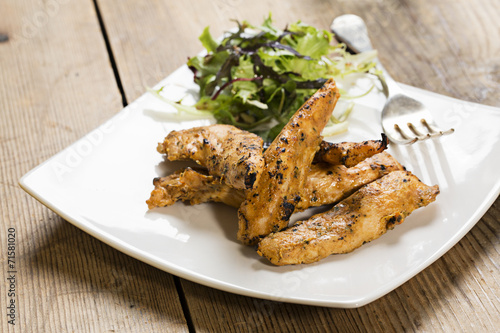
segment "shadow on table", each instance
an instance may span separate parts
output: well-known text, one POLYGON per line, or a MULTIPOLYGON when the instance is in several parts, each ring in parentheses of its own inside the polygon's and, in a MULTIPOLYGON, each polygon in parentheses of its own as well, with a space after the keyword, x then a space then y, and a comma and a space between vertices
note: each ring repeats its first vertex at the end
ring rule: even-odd
MULTIPOLYGON (((48 233, 43 242, 36 245, 35 254, 29 259, 34 275, 45 276, 47 295, 43 305, 38 305, 39 314, 46 319, 51 311, 59 311, 74 299, 81 304, 88 301, 88 317, 97 318, 99 309, 93 304, 114 307, 114 312, 108 309, 106 314, 112 314, 106 320, 114 324, 122 322, 124 316, 131 316, 132 320, 155 322, 175 322, 184 325, 185 320, 179 306, 173 301, 178 299, 176 288, 171 275, 121 253, 57 217, 55 221, 49 219, 50 226, 41 225, 40 229, 51 228, 48 232, 44 230, 39 232, 48 233)), ((355 309, 338 309, 299 305, 258 299, 232 294, 181 280, 195 328, 201 330, 227 326, 257 330, 270 327, 300 327, 307 324, 326 329, 333 323, 343 322, 343 327, 353 320, 353 316, 362 318, 354 325, 367 324, 376 332, 379 325, 390 325, 397 330, 407 330, 430 327, 438 314, 429 310, 433 302, 458 297, 455 290, 475 267, 473 260, 460 260, 459 267, 449 267, 457 264, 457 253, 448 253, 424 271, 389 294, 365 306, 355 309), (222 311, 228 315, 217 316, 222 311), (432 284, 427 280, 435 278, 432 284)), ((482 220, 473 228, 472 233, 489 228, 488 223, 482 220)), ((492 241, 483 244, 483 251, 494 251, 492 241)))
POLYGON ((46 296, 39 306, 42 312, 37 317, 48 318, 51 312, 60 311, 73 302, 80 305, 76 311, 93 321, 100 317, 114 326, 126 322, 148 322, 150 326, 157 322, 169 323, 167 327, 172 327, 172 323, 186 327, 174 280, 171 275, 130 257, 116 250, 87 234, 58 217, 54 220, 50 219, 43 228, 49 228, 49 231, 43 230, 47 235, 42 243, 37 244, 33 255, 28 259, 34 275, 42 277, 38 283, 46 283, 46 296), (106 311, 104 319, 102 311, 106 311))

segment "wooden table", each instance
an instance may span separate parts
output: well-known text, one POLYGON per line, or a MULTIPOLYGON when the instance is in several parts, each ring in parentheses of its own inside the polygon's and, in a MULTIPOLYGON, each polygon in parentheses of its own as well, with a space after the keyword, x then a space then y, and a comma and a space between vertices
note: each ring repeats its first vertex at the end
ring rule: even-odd
POLYGON ((279 27, 299 19, 326 30, 335 15, 353 13, 364 17, 370 28, 373 42, 391 75, 401 82, 453 97, 500 107, 500 2, 493 0, 427 0, 413 1, 391 0, 323 1, 217 0, 213 1, 131 0, 50 0, 44 1, 4 0, 0 6, 0 67, 1 247, 0 290, 1 330, 5 332, 74 332, 281 331, 336 331, 340 332, 443 331, 494 332, 500 328, 499 229, 500 203, 498 199, 469 233, 443 257, 399 288, 368 305, 355 309, 337 309, 279 303, 230 294, 180 279, 120 253, 69 224, 25 193, 16 183, 21 176, 105 121, 143 93, 145 86, 152 86, 202 49, 197 37, 208 24, 215 36, 234 26, 228 19, 245 19, 258 24, 270 11, 279 27), (9 279, 7 255, 9 227, 16 230, 16 326, 8 324, 9 279))

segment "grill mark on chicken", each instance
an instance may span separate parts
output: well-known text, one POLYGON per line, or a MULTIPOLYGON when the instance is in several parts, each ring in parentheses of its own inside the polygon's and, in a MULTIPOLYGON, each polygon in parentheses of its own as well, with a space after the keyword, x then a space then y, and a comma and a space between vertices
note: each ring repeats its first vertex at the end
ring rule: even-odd
POLYGON ((299 211, 312 207, 335 203, 350 195, 359 188, 393 171, 404 170, 404 167, 392 156, 386 152, 382 152, 366 159, 354 166, 349 168, 343 165, 331 165, 327 163, 321 163, 313 164, 308 174, 304 188, 300 190, 301 200, 295 211, 299 211))
MULTIPOLYGON (((304 186, 300 191, 300 200, 295 207, 295 211, 301 211, 311 207, 333 204, 346 197, 362 186, 375 180, 390 172, 404 169, 395 158, 385 151, 367 159, 350 168, 341 165, 335 166, 325 163, 312 164, 304 186)), ((183 201, 193 205, 206 202, 220 202, 238 208, 245 198, 244 190, 237 190, 221 182, 219 178, 211 176, 205 173, 188 168, 177 172, 172 175, 154 180, 155 189, 151 192, 151 196, 147 202, 149 209, 171 205, 178 201, 183 201)))
POLYGON ((158 152, 166 154, 169 161, 190 159, 207 168, 210 174, 221 178, 232 187, 240 189, 247 189, 252 187, 259 177, 264 164, 264 159, 262 154, 263 140, 258 136, 230 125, 216 125, 197 127, 184 130, 170 132, 162 143, 158 144, 158 152))
POLYGON ((322 139, 320 134, 327 122, 339 97, 339 93, 334 81, 330 79, 296 112, 264 153, 265 170, 255 182, 251 191, 247 192, 246 197, 238 212, 239 222, 238 239, 245 244, 254 244, 262 237, 274 230, 279 230, 287 226, 289 217, 293 212, 297 204, 296 199, 306 180, 306 175, 322 139))
POLYGON ((316 153, 315 160, 329 163, 335 165, 341 164, 350 167, 355 165, 367 158, 383 151, 388 147, 388 140, 386 135, 382 133, 382 140, 369 140, 361 142, 351 142, 333 143, 325 141, 322 141, 319 151, 316 153))
POLYGON ((337 204, 328 212, 315 215, 307 220, 299 222, 283 231, 271 234, 264 238, 259 244, 257 253, 277 265, 283 265, 307 263, 315 262, 332 254, 349 253, 364 244, 381 236, 396 225, 402 223, 409 214, 416 209, 425 206, 434 201, 439 191, 438 185, 428 186, 422 183, 417 177, 406 171, 395 171, 363 187, 351 196, 337 204))

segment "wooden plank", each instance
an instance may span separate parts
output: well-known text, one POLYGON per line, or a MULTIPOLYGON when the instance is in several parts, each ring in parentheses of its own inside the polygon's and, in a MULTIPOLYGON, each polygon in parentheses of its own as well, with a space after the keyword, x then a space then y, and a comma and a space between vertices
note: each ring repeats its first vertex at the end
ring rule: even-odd
MULTIPOLYGON (((450 96, 491 105, 499 106, 498 71, 499 65, 497 35, 500 24, 495 15, 500 10, 499 3, 492 0, 482 0, 472 3, 466 0, 434 2, 430 0, 407 2, 395 1, 282 1, 256 0, 249 2, 238 0, 221 0, 212 2, 155 0, 141 3, 130 0, 97 0, 100 8, 127 99, 131 101, 144 92, 144 86, 153 85, 185 62, 187 57, 201 51, 201 46, 197 38, 205 26, 210 25, 213 34, 217 35, 234 26, 228 19, 246 19, 257 24, 271 11, 278 27, 300 19, 306 22, 327 29, 333 17, 346 13, 355 13, 365 18, 369 25, 374 45, 379 49, 380 57, 393 76, 399 81, 450 96)), ((182 282, 194 327, 201 332, 280 331, 386 332, 415 331, 494 331, 499 325, 498 237, 499 199, 494 206, 461 242, 435 263, 399 288, 373 303, 358 309, 332 309, 271 302, 226 293, 186 281, 182 282)))
POLYGON ((491 13, 499 11, 499 2, 484 0, 479 3, 444 1, 433 3, 429 1, 419 2, 402 2, 390 1, 386 4, 378 3, 363 15, 371 29, 374 45, 379 51, 380 58, 394 77, 399 81, 446 95, 489 105, 498 105, 499 96, 498 85, 498 59, 496 55, 500 50, 500 44, 495 41, 492 33, 498 25, 491 13))
POLYGON ((4 37, 0 43, 0 156, 1 160, 0 205, 1 209, 0 252, 0 302, 2 309, 0 332, 77 332, 148 331, 157 332, 162 330, 183 331, 187 328, 172 276, 137 261, 113 249, 65 222, 21 190, 16 181, 26 172, 102 123, 122 108, 120 96, 100 29, 93 3, 89 1, 51 0, 47 1, 8 0, 2 2, 2 18, 0 22, 0 32, 4 37), (7 265, 8 228, 15 228, 15 274, 7 265), (9 319, 6 308, 12 298, 15 302, 15 317, 9 319), (12 274, 15 278, 15 284, 5 282, 12 274), (16 295, 12 297, 8 295, 12 285, 16 295), (13 319, 15 326, 7 322, 13 319))

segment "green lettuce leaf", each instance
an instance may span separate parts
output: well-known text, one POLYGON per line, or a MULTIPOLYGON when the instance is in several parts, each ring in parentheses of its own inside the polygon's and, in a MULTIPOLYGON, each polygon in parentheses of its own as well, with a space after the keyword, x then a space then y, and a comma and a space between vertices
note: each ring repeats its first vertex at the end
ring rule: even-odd
MULTIPOLYGON (((300 106, 329 78, 340 78, 354 74, 374 75, 381 78, 381 72, 375 69, 375 52, 353 55, 348 53, 344 44, 333 44, 333 35, 328 31, 315 28, 300 21, 292 24, 283 30, 276 28, 273 24, 271 13, 261 25, 255 26, 246 21, 237 22, 237 30, 226 34, 220 43, 211 36, 208 26, 199 37, 207 55, 200 55, 189 58, 187 64, 193 73, 195 83, 200 87, 200 99, 195 105, 190 107, 172 102, 180 110, 201 115, 210 114, 220 123, 231 124, 254 132, 260 135, 266 140, 272 140, 300 106)), ((347 126, 347 118, 350 112, 345 111, 330 121, 330 134, 336 131, 344 131, 347 126)), ((160 97, 161 90, 155 94, 160 97)), ((355 96, 344 96, 351 99, 355 96)))

